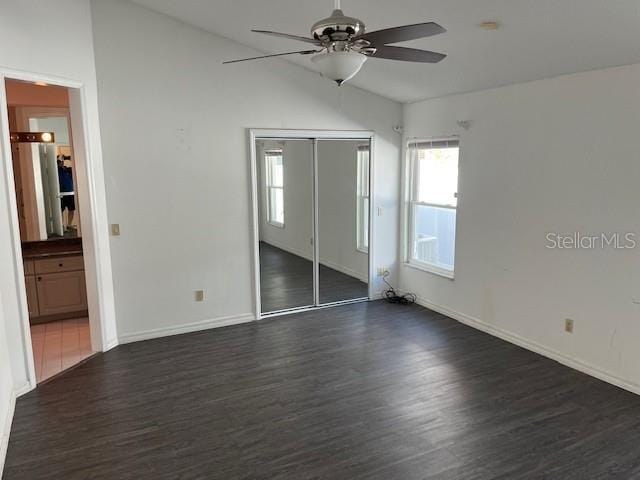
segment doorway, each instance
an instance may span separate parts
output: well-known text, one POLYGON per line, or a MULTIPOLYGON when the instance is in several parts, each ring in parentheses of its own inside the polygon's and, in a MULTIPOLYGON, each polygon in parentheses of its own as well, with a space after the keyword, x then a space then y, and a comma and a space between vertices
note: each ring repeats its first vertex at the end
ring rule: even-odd
POLYGON ((83 238, 83 219, 93 220, 81 210, 90 210, 92 200, 88 194, 80 195, 78 187, 79 172, 86 171, 86 142, 80 89, 37 80, 2 75, 3 141, 4 165, 8 186, 8 203, 14 242, 15 279, 21 303, 23 348, 31 389, 102 350, 103 340, 100 315, 89 300, 87 281, 95 286, 96 280, 93 238, 83 238))
POLYGON ((371 191, 371 168, 373 132, 331 131, 250 130, 253 196, 255 286, 255 306, 257 318, 354 302, 368 301, 371 296, 372 228, 370 203, 371 191))

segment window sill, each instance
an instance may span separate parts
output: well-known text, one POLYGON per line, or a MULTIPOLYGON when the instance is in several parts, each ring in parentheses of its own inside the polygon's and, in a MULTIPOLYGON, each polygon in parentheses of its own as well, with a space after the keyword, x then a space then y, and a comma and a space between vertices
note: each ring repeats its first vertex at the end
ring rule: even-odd
POLYGON ((424 272, 436 275, 453 281, 455 277, 454 271, 450 271, 433 266, 419 264, 408 262, 403 263, 404 266, 424 272))
POLYGON ((274 222, 270 222, 269 220, 268 225, 278 228, 283 229, 285 228, 285 225, 281 223, 274 222))
POLYGON ((369 254, 368 249, 358 248, 356 250, 361 253, 365 254, 369 254))

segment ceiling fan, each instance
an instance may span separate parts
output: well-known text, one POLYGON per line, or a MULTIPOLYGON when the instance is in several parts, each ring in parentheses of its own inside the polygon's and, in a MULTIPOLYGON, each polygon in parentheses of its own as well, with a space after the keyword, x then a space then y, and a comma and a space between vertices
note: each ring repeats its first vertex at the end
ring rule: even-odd
POLYGON ((227 64, 296 54, 307 55, 315 54, 311 59, 317 66, 323 76, 331 79, 341 85, 356 75, 369 57, 421 63, 436 63, 446 58, 445 54, 429 51, 389 45, 390 44, 428 37, 447 32, 444 28, 436 23, 432 22, 401 26, 366 33, 364 23, 356 18, 345 16, 340 7, 340 0, 335 0, 335 8, 331 16, 315 23, 311 29, 312 38, 264 30, 251 30, 253 32, 301 41, 314 46, 316 48, 227 61, 222 63, 227 64))

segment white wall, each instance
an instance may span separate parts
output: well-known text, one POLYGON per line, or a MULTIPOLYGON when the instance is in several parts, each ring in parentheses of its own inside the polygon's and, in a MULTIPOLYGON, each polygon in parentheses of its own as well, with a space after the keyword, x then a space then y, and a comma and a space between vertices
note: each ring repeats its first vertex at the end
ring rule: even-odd
POLYGON ((0 477, 2 473, 9 438, 9 434, 13 415, 14 405, 15 399, 8 347, 8 341, 5 328, 6 322, 2 307, 2 296, 0 293, 0 477))
POLYGON ((39 130, 30 130, 33 131, 49 131, 54 132, 55 140, 56 145, 66 146, 70 145, 68 126, 68 119, 65 115, 64 117, 57 117, 35 118, 29 120, 32 122, 33 128, 39 130))
MULTIPOLYGON (((89 0, 58 0, 55 9, 50 9, 50 3, 43 0, 6 0, 2 2, 0 20, 0 44, 11 48, 0 48, 0 71, 18 71, 42 74, 52 78, 80 82, 83 86, 83 95, 87 117, 88 147, 95 184, 89 186, 104 209, 105 200, 102 173, 100 143, 90 9, 89 0), (64 34, 60 34, 60 26, 66 26, 64 34), (52 56, 51 52, 65 52, 52 56)), ((11 216, 16 220, 15 201, 7 189, 11 183, 10 152, 3 147, 0 174, 0 264, 0 292, 3 298, 3 310, 10 362, 16 391, 22 392, 29 388, 28 377, 28 362, 29 352, 25 352, 22 324, 21 300, 25 301, 21 266, 15 270, 13 265, 14 247, 13 239, 17 233, 10 230, 11 216)), ((99 306, 105 318, 105 338, 115 341, 116 337, 113 310, 107 303, 99 306)), ((107 297, 112 288, 109 265, 104 268, 100 273, 100 285, 107 297)), ((102 218, 105 231, 96 240, 98 249, 102 257, 108 259, 109 246, 106 240, 106 218, 102 218)), ((95 295, 89 301, 97 302, 95 295)))
POLYGON ((397 203, 399 183, 398 170, 400 140, 391 128, 401 121, 401 105, 351 87, 341 89, 312 73, 280 60, 251 62, 222 66, 222 60, 254 55, 255 51, 130 3, 116 0, 93 2, 94 36, 110 221, 121 225, 121 236, 111 238, 119 336, 125 341, 253 318, 252 267, 250 225, 250 178, 247 128, 370 129, 378 132, 377 153, 379 203, 387 208, 378 224, 378 260, 393 267, 397 254, 397 203), (205 289, 205 302, 194 303, 194 290, 205 289))
POLYGON ((640 121, 640 66, 636 65, 562 77, 407 105, 404 115, 406 137, 432 137, 457 132, 456 120, 471 120, 471 130, 461 132, 460 190, 455 281, 402 266, 401 282, 404 289, 417 292, 423 301, 463 320, 483 322, 481 327, 519 342, 576 367, 640 392, 640 268, 640 250, 547 250, 547 232, 597 234, 601 232, 633 232, 640 235, 639 209, 640 149, 636 140, 640 121), (563 332, 565 318, 575 319, 575 333, 570 335, 563 332))

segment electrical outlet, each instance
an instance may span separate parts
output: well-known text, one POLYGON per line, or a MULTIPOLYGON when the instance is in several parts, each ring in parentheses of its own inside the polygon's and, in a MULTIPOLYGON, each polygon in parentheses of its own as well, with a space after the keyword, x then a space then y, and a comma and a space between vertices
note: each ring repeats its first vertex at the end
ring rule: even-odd
POLYGON ((195 291, 195 298, 196 302, 202 302, 204 299, 204 291, 202 290, 199 290, 195 291))
POLYGON ((119 236, 120 234, 120 228, 119 224, 111 224, 111 232, 112 236, 119 236))
POLYGON ((574 329, 574 321, 571 319, 565 319, 565 332, 569 333, 573 333, 574 329))
POLYGON ((377 268, 377 276, 382 277, 386 274, 388 270, 386 266, 382 266, 377 268))

